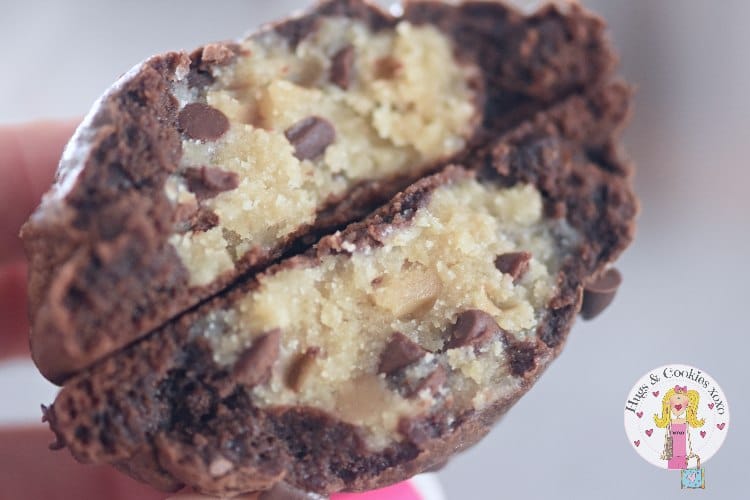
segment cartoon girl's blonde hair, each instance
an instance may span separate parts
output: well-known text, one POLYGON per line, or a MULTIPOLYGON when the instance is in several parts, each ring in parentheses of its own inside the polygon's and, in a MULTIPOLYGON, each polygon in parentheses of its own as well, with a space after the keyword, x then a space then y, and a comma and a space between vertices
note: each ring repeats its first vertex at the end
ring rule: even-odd
MULTIPOLYGON (((699 393, 695 390, 687 390, 688 404, 686 410, 686 421, 692 428, 702 427, 706 420, 697 418, 697 412, 699 404, 699 393)), ((666 427, 671 421, 671 414, 669 406, 669 402, 671 398, 675 393, 674 388, 670 388, 665 394, 662 400, 662 408, 661 417, 655 413, 653 417, 656 425, 660 428, 666 427)))

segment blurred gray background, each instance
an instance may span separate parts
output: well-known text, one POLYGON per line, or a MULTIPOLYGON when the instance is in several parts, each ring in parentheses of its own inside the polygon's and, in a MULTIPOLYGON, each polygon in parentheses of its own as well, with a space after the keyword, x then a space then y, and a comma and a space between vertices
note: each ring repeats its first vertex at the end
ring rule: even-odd
MULTIPOLYGON (((750 435, 748 378, 750 253, 750 97, 750 0, 588 0, 583 3, 606 18, 622 58, 622 74, 639 86, 634 117, 625 141, 639 168, 636 184, 643 203, 637 239, 618 264, 626 279, 615 302, 601 318, 576 325, 565 350, 530 393, 522 399, 483 442, 456 458, 440 474, 449 499, 549 498, 682 498, 677 472, 659 470, 639 458, 627 443, 621 419, 625 396, 638 377, 650 369, 671 362, 690 363, 711 374, 722 386, 731 404, 732 428, 723 448, 707 465, 707 490, 698 494, 707 498, 747 498, 750 435)), ((0 2, 0 45, 4 48, 0 85, 0 123, 83 115, 101 92, 122 73, 150 54, 240 35, 255 26, 309 4, 305 0, 159 1, 110 2, 75 0, 70 1, 0 2)), ((25 360, 0 365, 0 423, 39 421, 38 402, 50 402, 56 392, 25 360)))

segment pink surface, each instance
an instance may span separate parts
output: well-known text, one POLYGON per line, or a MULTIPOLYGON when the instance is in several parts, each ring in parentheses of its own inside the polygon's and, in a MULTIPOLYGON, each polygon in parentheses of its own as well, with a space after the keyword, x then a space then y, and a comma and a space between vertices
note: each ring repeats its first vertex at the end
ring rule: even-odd
POLYGON ((405 481, 388 487, 364 493, 352 494, 345 493, 343 494, 336 494, 331 497, 331 500, 422 500, 421 496, 409 481, 405 481))

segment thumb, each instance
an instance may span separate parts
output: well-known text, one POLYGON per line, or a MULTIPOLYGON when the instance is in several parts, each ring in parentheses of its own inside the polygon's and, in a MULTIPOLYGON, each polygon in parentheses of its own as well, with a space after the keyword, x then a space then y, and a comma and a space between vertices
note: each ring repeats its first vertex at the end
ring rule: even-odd
MULTIPOLYGON (((444 500, 444 496, 435 474, 424 474, 406 481, 380 489, 362 493, 341 493, 332 495, 329 500, 444 500)), ((306 494, 283 483, 279 483, 269 491, 239 496, 235 500, 317 500, 325 498, 314 494, 306 494)), ((192 493, 184 493, 171 497, 166 500, 220 500, 219 497, 204 496, 192 493)))

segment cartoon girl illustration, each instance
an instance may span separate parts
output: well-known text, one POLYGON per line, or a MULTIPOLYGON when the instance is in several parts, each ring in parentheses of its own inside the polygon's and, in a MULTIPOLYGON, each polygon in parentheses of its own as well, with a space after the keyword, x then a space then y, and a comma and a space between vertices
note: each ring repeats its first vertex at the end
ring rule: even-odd
POLYGON ((663 398, 661 416, 655 413, 653 417, 657 427, 666 428, 664 448, 661 458, 668 461, 668 469, 687 469, 687 457, 694 456, 689 431, 689 427, 698 428, 704 426, 705 420, 697 418, 697 412, 699 405, 699 393, 695 390, 688 390, 686 386, 677 385, 673 388, 668 390, 663 398))

